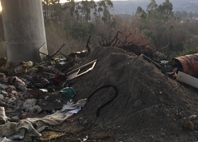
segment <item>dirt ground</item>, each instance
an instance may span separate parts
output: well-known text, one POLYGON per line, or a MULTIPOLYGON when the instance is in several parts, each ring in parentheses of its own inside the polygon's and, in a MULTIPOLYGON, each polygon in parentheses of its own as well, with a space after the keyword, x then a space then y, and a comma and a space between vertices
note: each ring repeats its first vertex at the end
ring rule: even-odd
POLYGON ((71 117, 74 122, 66 122, 53 128, 67 133, 63 136, 51 141, 62 142, 77 142, 88 136, 88 141, 92 142, 116 142, 120 141, 127 142, 167 142, 198 141, 198 133, 197 129, 198 123, 198 119, 197 115, 198 109, 198 99, 197 90, 193 89, 167 77, 158 69, 152 64, 139 57, 132 53, 127 52, 121 49, 113 47, 98 47, 93 51, 89 57, 83 59, 82 65, 95 59, 99 59, 94 69, 88 73, 69 82, 76 92, 75 101, 86 98, 96 89, 104 85, 115 85, 118 89, 118 96, 110 103, 102 108, 99 113, 99 116, 96 116, 97 108, 109 100, 114 96, 114 92, 111 88, 103 89, 94 94, 83 109, 78 114, 71 117))

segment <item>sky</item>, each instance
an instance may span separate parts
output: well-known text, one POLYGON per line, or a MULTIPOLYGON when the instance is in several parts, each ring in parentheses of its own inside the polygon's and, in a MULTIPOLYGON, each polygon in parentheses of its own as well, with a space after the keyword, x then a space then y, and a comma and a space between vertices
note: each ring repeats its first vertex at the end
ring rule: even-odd
POLYGON ((60 0, 60 3, 62 3, 66 2, 66 0, 60 0))

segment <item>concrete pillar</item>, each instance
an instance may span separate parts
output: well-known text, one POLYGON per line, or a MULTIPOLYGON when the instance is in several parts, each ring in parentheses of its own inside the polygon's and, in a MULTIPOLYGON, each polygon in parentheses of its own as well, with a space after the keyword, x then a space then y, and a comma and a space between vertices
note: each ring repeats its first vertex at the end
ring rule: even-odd
POLYGON ((39 50, 47 54, 46 36, 45 34, 44 21, 43 17, 42 4, 41 0, 1 0, 1 2, 3 9, 2 13, 3 19, 4 33, 6 42, 8 62, 9 66, 15 66, 19 64, 19 62, 23 61, 27 61, 40 62, 41 60, 40 53, 39 55, 39 50))

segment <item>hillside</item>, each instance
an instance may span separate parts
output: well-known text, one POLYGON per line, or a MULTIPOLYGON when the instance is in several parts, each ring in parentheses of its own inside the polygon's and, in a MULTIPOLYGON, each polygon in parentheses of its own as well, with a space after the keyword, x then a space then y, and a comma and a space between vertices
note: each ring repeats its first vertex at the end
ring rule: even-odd
MULTIPOLYGON (((112 14, 118 14, 122 13, 129 14, 135 13, 138 6, 142 7, 145 11, 147 7, 147 6, 150 2, 150 0, 136 0, 134 1, 113 1, 114 7, 114 11, 113 9, 112 14)), ((198 12, 197 5, 198 7, 198 0, 193 0, 189 1, 185 0, 170 0, 170 1, 173 5, 173 10, 176 11, 176 10, 181 11, 194 12, 198 12)), ((163 0, 156 0, 157 5, 158 4, 161 4, 165 1, 163 0)))

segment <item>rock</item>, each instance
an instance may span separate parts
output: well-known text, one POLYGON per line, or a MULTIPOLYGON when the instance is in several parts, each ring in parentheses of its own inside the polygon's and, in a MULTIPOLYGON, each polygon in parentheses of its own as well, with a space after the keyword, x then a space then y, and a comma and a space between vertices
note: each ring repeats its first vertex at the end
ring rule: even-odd
POLYGON ((10 120, 18 122, 20 120, 18 116, 14 116, 10 118, 12 119, 10 120))
POLYGON ((7 100, 7 102, 8 104, 16 102, 15 101, 15 99, 11 98, 7 100))
POLYGON ((17 100, 16 103, 17 106, 19 107, 23 106, 23 101, 19 100, 17 100))
POLYGON ((88 121, 86 120, 85 121, 84 120, 82 124, 84 125, 87 125, 88 123, 88 121))
POLYGON ((139 99, 135 101, 133 105, 135 108, 139 107, 143 104, 142 103, 141 99, 139 99))
POLYGON ((198 120, 194 120, 193 122, 195 126, 195 130, 198 130, 198 120))
POLYGON ((26 111, 27 111, 34 106, 35 106, 37 100, 35 99, 28 99, 24 102, 23 107, 26 111))
POLYGON ((2 93, 3 95, 8 96, 8 93, 7 92, 3 90, 2 93))
POLYGON ((9 97, 5 97, 6 100, 9 100, 9 97))
POLYGON ((1 82, 5 82, 6 84, 7 80, 7 79, 4 73, 0 73, 0 80, 1 82))
POLYGON ((167 109, 165 109, 164 108, 163 113, 168 114, 171 112, 167 109))
POLYGON ((30 108, 29 107, 29 112, 34 113, 40 113, 42 110, 42 108, 37 105, 35 106, 34 106, 30 108))
POLYGON ((4 90, 6 90, 9 86, 2 84, 0 84, 0 88, 4 90))
POLYGON ((11 108, 7 108, 6 111, 6 113, 11 113, 15 111, 11 108))
POLYGON ((192 121, 193 120, 197 118, 197 115, 192 115, 188 117, 188 120, 192 121))
POLYGON ((79 117, 78 120, 81 121, 83 120, 83 117, 79 117))
POLYGON ((21 83, 18 87, 19 90, 20 88, 20 90, 25 92, 26 90, 27 92, 27 88, 22 84, 21 83))
POLYGON ((7 120, 7 116, 5 115, 5 111, 4 107, 0 107, 0 125, 5 124, 7 120))
POLYGON ((165 133, 161 133, 161 136, 164 137, 165 135, 165 133))
POLYGON ((1 93, 0 95, 0 99, 4 99, 4 97, 1 93))
POLYGON ((16 87, 22 91, 27 91, 26 85, 22 80, 15 76, 13 76, 9 78, 9 83, 14 85, 16 87))
POLYGON ((17 93, 14 89, 12 92, 12 94, 18 95, 17 94, 17 93))
POLYGON ((189 121, 185 123, 184 126, 185 129, 193 131, 195 126, 194 127, 194 123, 191 121, 189 121))

